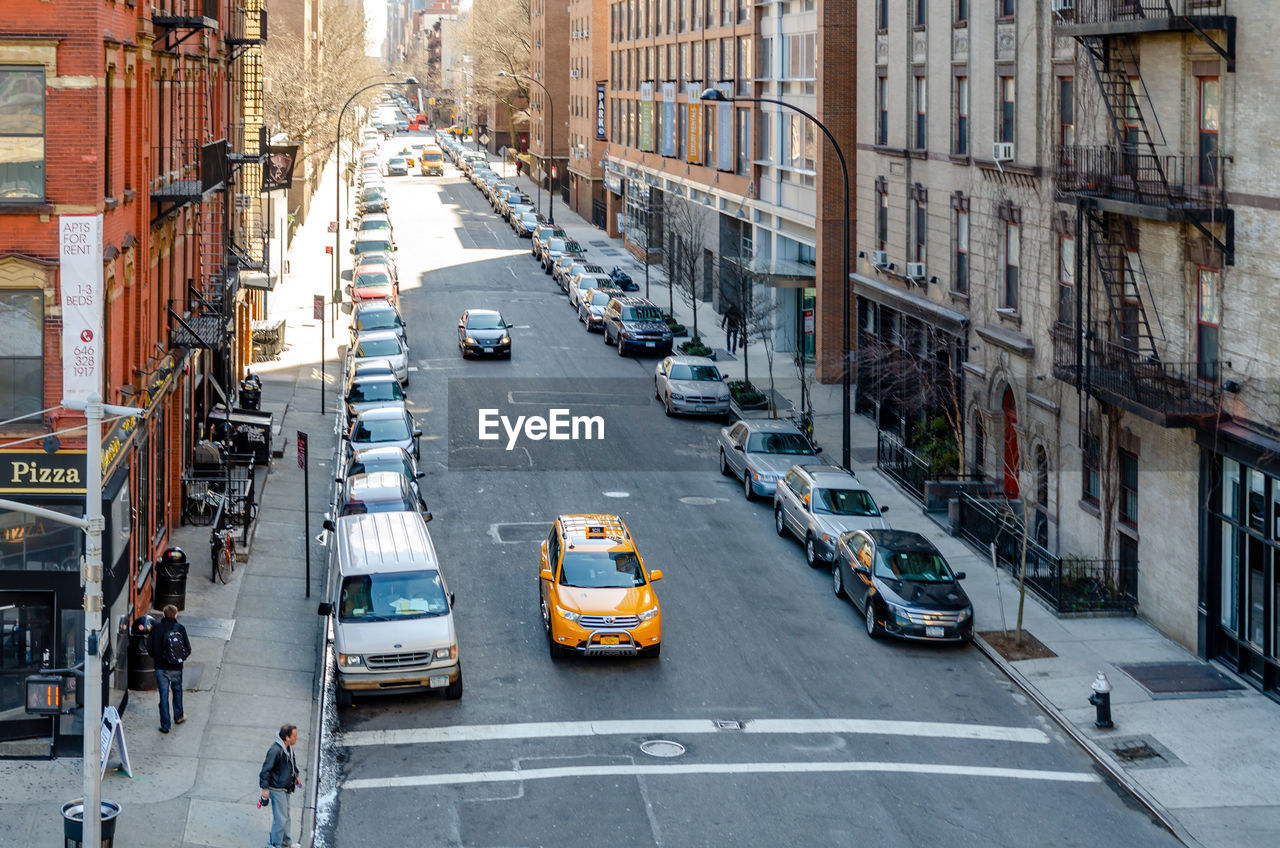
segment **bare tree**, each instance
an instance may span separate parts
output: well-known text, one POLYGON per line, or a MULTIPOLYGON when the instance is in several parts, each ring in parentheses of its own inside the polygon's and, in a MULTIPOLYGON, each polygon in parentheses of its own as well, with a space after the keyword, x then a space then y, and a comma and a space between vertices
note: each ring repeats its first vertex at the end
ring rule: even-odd
POLYGON ((721 290, 737 307, 740 315, 741 347, 745 383, 748 389, 754 389, 750 376, 750 363, 748 350, 753 341, 761 343, 766 356, 770 390, 768 394, 771 414, 776 416, 774 405, 774 356, 776 349, 775 337, 777 306, 773 298, 761 293, 769 290, 764 284, 766 276, 752 269, 744 261, 732 262, 721 270, 721 290))
POLYGON ((470 59, 470 93, 481 102, 492 101, 505 106, 509 133, 515 138, 515 117, 526 109, 529 101, 530 83, 518 75, 529 75, 530 37, 530 0, 473 0, 466 26, 466 51, 470 59), (512 76, 499 76, 500 71, 512 76))
MULTIPOLYGON (((693 316, 691 341, 701 342, 698 324, 699 285, 702 277, 703 247, 706 237, 707 219, 702 208, 682 197, 672 193, 665 193, 662 198, 662 227, 666 236, 667 254, 663 267, 671 299, 678 292, 683 302, 690 307, 693 316)), ((647 243, 649 233, 642 236, 647 243)), ((651 246, 644 244, 647 253, 651 246)), ((661 243, 661 238, 655 236, 655 240, 661 243)))

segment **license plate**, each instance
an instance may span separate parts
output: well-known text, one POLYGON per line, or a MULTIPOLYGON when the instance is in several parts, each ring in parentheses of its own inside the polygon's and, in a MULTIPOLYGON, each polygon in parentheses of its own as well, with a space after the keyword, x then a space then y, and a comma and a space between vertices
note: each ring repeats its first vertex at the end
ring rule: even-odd
POLYGON ((944 635, 944 627, 926 626, 925 631, 927 638, 942 638, 944 635))
POLYGON ((619 644, 619 636, 600 636, 600 644, 605 645, 615 645, 619 644))
POLYGON ((483 353, 491 353, 493 352, 493 348, 491 347, 487 347, 483 348, 483 353))
POLYGON ((428 681, 430 688, 438 688, 447 687, 449 684, 449 676, 447 675, 431 676, 428 681))
POLYGON ((646 341, 645 346, 649 348, 653 348, 657 346, 655 342, 647 342, 646 341))
POLYGON ((694 407, 695 411, 700 412, 707 412, 709 407, 702 405, 698 405, 694 407))

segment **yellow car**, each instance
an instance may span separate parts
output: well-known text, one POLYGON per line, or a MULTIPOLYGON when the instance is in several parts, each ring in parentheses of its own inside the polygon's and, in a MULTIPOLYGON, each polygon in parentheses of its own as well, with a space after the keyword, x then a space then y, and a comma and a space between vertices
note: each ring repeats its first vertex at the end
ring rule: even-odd
POLYGON ((407 167, 410 168, 414 167, 417 155, 415 151, 408 147, 404 147, 397 155, 405 159, 407 167))
POLYGON ((558 658, 575 652, 587 656, 659 656, 661 647, 661 612, 652 584, 662 578, 662 571, 646 569, 628 529, 618 516, 601 514, 559 515, 541 548, 540 585, 541 612, 551 657, 558 658))

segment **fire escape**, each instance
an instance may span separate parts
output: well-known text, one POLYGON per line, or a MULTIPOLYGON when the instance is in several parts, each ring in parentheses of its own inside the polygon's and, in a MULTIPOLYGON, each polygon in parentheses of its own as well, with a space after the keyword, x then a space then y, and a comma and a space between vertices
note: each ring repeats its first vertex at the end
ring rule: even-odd
POLYGON ((1228 72, 1234 71, 1235 18, 1224 14, 1226 0, 1074 0, 1055 20, 1055 34, 1076 39, 1102 95, 1108 145, 1063 145, 1056 150, 1056 187, 1059 199, 1076 202, 1076 296, 1074 325, 1054 329, 1054 374, 1087 395, 1167 427, 1193 427, 1221 408, 1216 363, 1169 361, 1161 318, 1137 245, 1138 219, 1189 226, 1203 236, 1228 265, 1233 264, 1234 218, 1226 203, 1221 156, 1217 148, 1189 156, 1172 152, 1161 130, 1139 70, 1137 43, 1145 33, 1195 33, 1225 59, 1228 72))
POLYGON ((227 242, 229 261, 241 270, 268 272, 268 235, 262 192, 263 170, 269 153, 267 134, 263 118, 263 60, 262 49, 267 37, 267 12, 262 7, 264 0, 241 0, 232 12, 230 26, 224 41, 228 50, 228 114, 231 118, 230 181, 235 190, 235 226, 227 242))

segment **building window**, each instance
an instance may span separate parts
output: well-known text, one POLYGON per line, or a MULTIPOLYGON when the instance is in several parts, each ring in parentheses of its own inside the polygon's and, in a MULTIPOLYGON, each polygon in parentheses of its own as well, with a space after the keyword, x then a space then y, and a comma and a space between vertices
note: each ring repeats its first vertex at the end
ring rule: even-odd
POLYGON ((914 79, 915 128, 915 146, 918 150, 927 148, 927 78, 923 75, 917 75, 914 79))
POLYGON ((1018 306, 1018 280, 1020 268, 1020 225, 1013 221, 1006 221, 1004 227, 1004 263, 1005 269, 1003 298, 1002 305, 1004 309, 1016 310, 1018 306))
POLYGON ((1015 13, 1016 0, 998 0, 998 15, 1002 18, 1013 18, 1015 13))
POLYGON ((45 71, 41 68, 0 68, 0 197, 4 202, 42 200, 45 196, 45 71))
POLYGON ((1197 376, 1201 379, 1215 382, 1218 378, 1219 338, 1221 315, 1221 305, 1219 297, 1220 272, 1215 269, 1200 267, 1197 274, 1198 302, 1197 327, 1197 376))
POLYGON ((743 175, 751 175, 751 138, 750 125, 751 113, 749 109, 737 109, 737 162, 736 173, 743 175))
POLYGON ((1198 130, 1199 178, 1199 185, 1216 186, 1219 179, 1218 136, 1220 124, 1220 96, 1219 79, 1215 77, 1200 77, 1199 82, 1199 126, 1198 130))
POLYGON ((877 235, 878 249, 882 251, 887 250, 888 210, 888 194, 886 188, 879 188, 876 193, 878 198, 876 223, 877 235))
POLYGON ((921 28, 925 27, 927 12, 927 0, 914 0, 914 26, 921 28))
POLYGON ((1097 435, 1091 430, 1087 429, 1083 436, 1082 455, 1082 498, 1087 504, 1098 505, 1100 496, 1100 445, 1097 435))
POLYGON ((984 476, 986 460, 985 453, 985 431, 983 421, 980 414, 975 416, 973 428, 974 432, 974 447, 971 470, 971 474, 980 478, 984 476))
POLYGON ((758 114, 758 126, 757 139, 759 160, 763 162, 772 162, 772 129, 771 125, 773 113, 762 110, 758 114))
POLYGON ((968 289, 969 251, 969 212, 960 209, 957 213, 955 238, 956 246, 956 251, 953 289, 958 292, 966 293, 968 289))
POLYGON ((888 27, 888 0, 876 0, 876 23, 878 31, 885 31, 888 27))
POLYGON ((114 89, 115 68, 108 67, 105 74, 104 97, 104 121, 103 176, 104 180, 103 197, 108 198, 113 197, 112 188, 113 147, 114 89))
POLYGON ((785 77, 790 80, 816 80, 816 33, 805 33, 786 36, 783 44, 784 50, 785 77))
POLYGON ((876 78, 876 143, 880 145, 887 145, 887 122, 888 118, 887 103, 887 77, 881 76, 876 78))
POLYGON ((747 0, 737 0, 737 23, 746 23, 750 21, 751 3, 747 0))
POLYGON ((737 94, 747 96, 751 95, 752 65, 751 57, 752 45, 752 40, 750 36, 739 36, 737 43, 737 94))
POLYGON ((922 263, 927 262, 927 204, 918 198, 914 203, 915 234, 914 261, 922 263))
POLYGON ((1001 109, 998 122, 998 141, 1006 143, 1014 143, 1016 93, 1014 76, 999 77, 1000 109, 1001 109))
POLYGON ((1130 350, 1137 351, 1141 324, 1140 317, 1142 312, 1139 291, 1138 278, 1141 267, 1141 259, 1137 250, 1126 250, 1120 319, 1120 327, 1122 338, 1131 345, 1130 350))
POLYGON ((773 75, 772 66, 772 38, 761 36, 759 41, 758 60, 758 69, 757 78, 764 80, 772 79, 773 75))
POLYGON ((0 409, 5 410, 5 417, 28 414, 43 409, 43 292, 36 290, 0 290, 0 409))
POLYGON ((1119 505, 1119 516, 1122 523, 1135 528, 1138 523, 1138 456, 1124 449, 1118 449, 1119 465, 1119 486, 1120 490, 1119 505))
POLYGON ((955 6, 954 23, 958 25, 967 24, 968 14, 968 0, 955 0, 955 6))
POLYGON ((955 77, 955 98, 956 120, 952 153, 959 155, 968 155, 969 115, 969 94, 967 77, 955 77))
POLYGON ((1075 323, 1075 236, 1058 236, 1057 241, 1057 323, 1070 327, 1075 323))
POLYGON ((1064 77, 1058 79, 1058 116, 1059 122, 1058 143, 1065 148, 1073 146, 1075 140, 1074 131, 1075 127, 1074 116, 1074 78, 1064 77))

